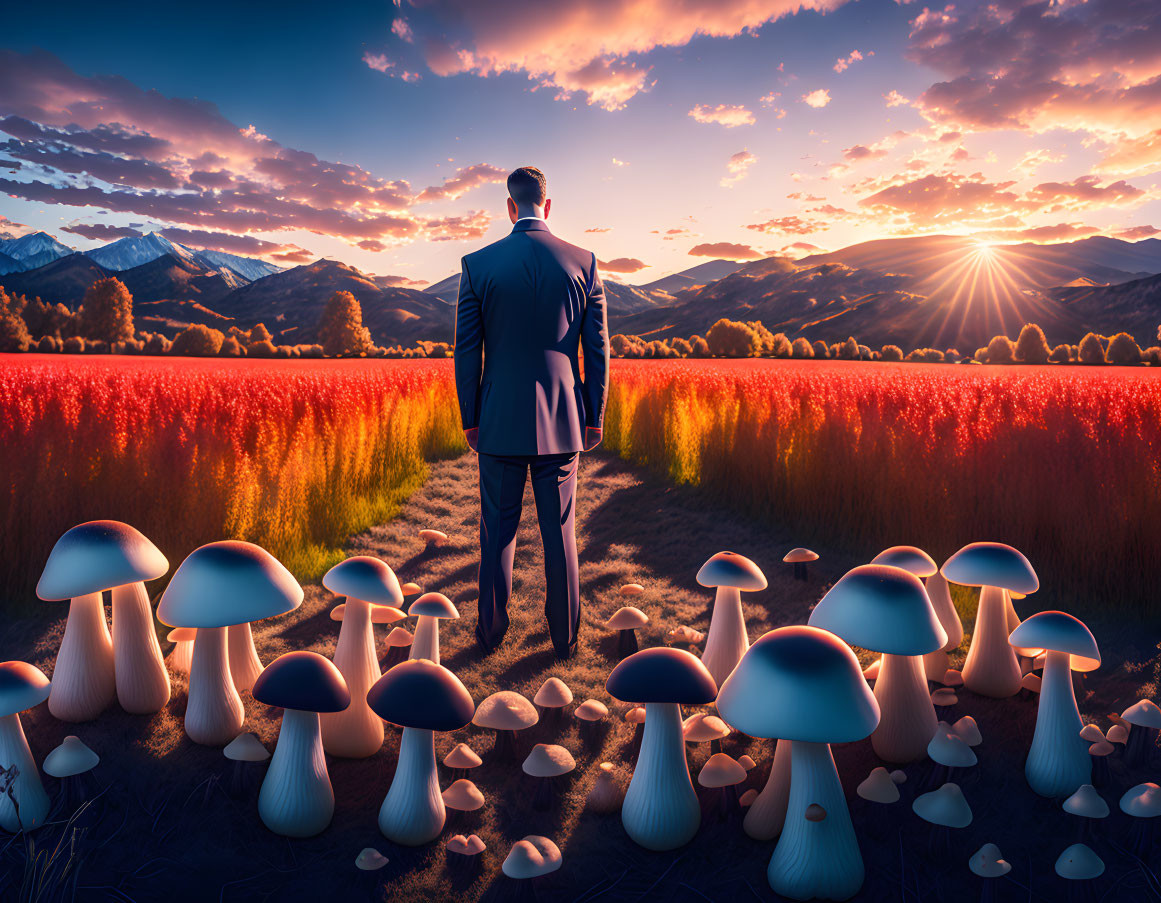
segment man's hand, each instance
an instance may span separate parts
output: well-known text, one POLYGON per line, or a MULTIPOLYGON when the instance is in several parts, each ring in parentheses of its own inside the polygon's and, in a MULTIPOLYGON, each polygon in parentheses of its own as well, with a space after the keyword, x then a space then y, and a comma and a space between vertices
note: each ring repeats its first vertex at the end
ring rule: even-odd
POLYGON ((464 430, 465 439, 470 449, 474 452, 478 453, 478 427, 464 430))
POLYGON ((602 428, 586 427, 585 441, 583 450, 587 452, 592 450, 600 444, 602 439, 602 428))

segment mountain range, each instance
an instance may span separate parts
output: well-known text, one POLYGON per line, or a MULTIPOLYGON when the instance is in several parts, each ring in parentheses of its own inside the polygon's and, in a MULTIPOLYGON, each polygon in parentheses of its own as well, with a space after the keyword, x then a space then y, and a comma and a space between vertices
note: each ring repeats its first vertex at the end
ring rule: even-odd
MULTIPOLYGON (((1055 244, 985 245, 962 236, 880 239, 796 260, 774 256, 746 263, 715 259, 637 287, 606 278, 610 331, 659 338, 705 333, 718 318, 762 321, 770 330, 832 343, 853 335, 867 345, 954 347, 968 353, 1000 333, 1014 337, 1025 321, 1041 324, 1051 343, 1078 341, 1085 332, 1129 331, 1142 345, 1155 342, 1161 312, 1161 239, 1129 241, 1100 237, 1055 244)), ((262 321, 281 343, 311 342, 326 299, 336 290, 350 291, 361 302, 365 321, 377 343, 412 345, 418 340, 453 341, 458 272, 424 290, 404 287, 396 277, 371 275, 329 258, 286 269, 249 257, 187 248, 154 233, 122 239, 81 254, 41 232, 18 238, 0 238, 0 283, 6 290, 76 307, 93 281, 116 274, 134 296, 139 329, 172 335, 191 323, 248 328, 262 321)))

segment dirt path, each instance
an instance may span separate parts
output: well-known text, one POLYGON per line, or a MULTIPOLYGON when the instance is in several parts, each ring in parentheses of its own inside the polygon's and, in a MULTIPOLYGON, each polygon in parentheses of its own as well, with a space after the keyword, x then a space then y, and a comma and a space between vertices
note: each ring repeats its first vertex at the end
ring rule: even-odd
MULTIPOLYGON (((519 769, 484 765, 470 775, 487 799, 484 808, 450 824, 443 840, 416 851, 397 847, 378 834, 376 815, 394 768, 399 736, 389 728, 385 747, 371 759, 328 763, 338 806, 333 824, 320 837, 292 843, 269 834, 256 817, 255 793, 236 801, 224 792, 228 771, 219 751, 195 746, 184 738, 185 683, 178 678, 168 709, 149 719, 127 715, 115 706, 92 724, 66 725, 53 720, 43 705, 25 717, 26 731, 38 762, 67 734, 76 734, 103 756, 97 775, 108 788, 84 843, 80 899, 291 899, 505 900, 515 889, 498 871, 511 843, 530 833, 548 835, 563 849, 564 865, 539 888, 543 900, 771 900, 764 871, 774 844, 750 841, 736 824, 707 824, 691 845, 673 853, 651 854, 630 843, 617 817, 586 813, 583 802, 601 761, 613 762, 623 783, 632 773, 631 730, 620 719, 625 707, 604 694, 604 682, 614 663, 614 638, 601 624, 622 603, 616 588, 631 580, 647 587, 638 604, 652 619, 641 635, 641 646, 661 645, 665 631, 679 624, 707 628, 713 593, 696 585, 694 574, 709 554, 728 548, 753 558, 765 569, 771 587, 744 598, 751 638, 788 623, 802 623, 827 585, 860 561, 824 547, 809 584, 794 581, 780 557, 798 542, 789 531, 740 518, 691 490, 673 487, 608 455, 583 458, 577 508, 583 606, 579 656, 563 665, 553 663, 542 611, 542 558, 529 486, 519 535, 509 637, 499 652, 481 660, 474 647, 478 512, 475 462, 471 456, 433 463, 429 478, 394 521, 353 538, 349 551, 382 557, 405 580, 450 596, 462 618, 441 623, 442 662, 463 680, 477 702, 498 689, 514 689, 531 698, 545 678, 555 674, 571 687, 578 702, 590 697, 605 701, 614 713, 604 734, 583 739, 571 717, 553 731, 539 724, 520 737, 524 749, 536 742, 562 743, 578 763, 556 810, 538 813, 529 806, 531 788, 519 769), (450 834, 475 832, 489 846, 478 875, 456 875, 448 870, 443 844, 450 834), (352 861, 364 846, 383 851, 391 863, 378 873, 358 873, 352 861), (447 546, 427 551, 417 532, 430 526, 450 534, 447 546)), ((929 857, 926 826, 910 812, 910 800, 928 778, 926 763, 908 767, 903 801, 878 813, 855 797, 851 803, 869 872, 862 900, 958 901, 978 898, 979 889, 963 865, 981 843, 996 842, 1014 867, 1006 891, 1028 901, 1064 898, 1051 866, 1074 832, 1056 803, 1033 797, 1023 780, 1022 766, 1035 718, 1035 701, 991 701, 963 693, 952 717, 973 714, 985 736, 978 767, 961 778, 976 820, 955 839, 950 860, 929 857)), ((310 585, 300 610, 254 627, 263 661, 296 648, 332 654, 338 627, 328 616, 336 600, 318 585, 310 585)), ((1098 715, 1125 707, 1130 689, 1157 680, 1154 638, 1142 638, 1081 691, 1082 712, 1098 715)), ((50 673, 65 614, 45 604, 42 620, 13 626, 0 637, 0 657, 33 661, 50 673)), ((1109 867, 1109 885, 1150 900, 1137 865, 1101 836, 1094 843, 1109 867)), ((878 763, 865 742, 835 748, 835 757, 849 792, 878 763)), ((248 725, 273 750, 281 712, 258 705, 246 694, 248 725)), ((734 735, 725 748, 735 757, 747 752, 759 762, 748 784, 763 784, 772 745, 734 735)), ((484 754, 493 742, 489 733, 472 728, 436 738, 439 759, 460 740, 484 754)), ((0 900, 19 878, 15 848, 0 841, 0 900)), ((1123 788, 1150 777, 1128 772, 1118 760, 1106 798, 1113 805, 1123 788)), ((689 761, 696 775, 709 753, 704 746, 689 746, 689 761)), ((1108 838, 1121 837, 1123 815, 1109 819, 1108 838)))

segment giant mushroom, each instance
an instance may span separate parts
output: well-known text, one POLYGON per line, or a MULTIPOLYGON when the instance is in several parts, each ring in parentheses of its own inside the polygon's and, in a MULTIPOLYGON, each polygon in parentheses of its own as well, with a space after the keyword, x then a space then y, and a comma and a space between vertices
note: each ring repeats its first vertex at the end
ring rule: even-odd
POLYGON ((244 709, 230 670, 226 629, 232 625, 263 619, 292 611, 302 603, 303 591, 291 573, 265 549, 247 542, 230 540, 211 543, 194 550, 176 570, 158 605, 158 618, 169 626, 197 628, 190 670, 185 729, 191 740, 202 745, 222 746, 237 736, 244 722, 244 709))
POLYGON ((276 658, 259 676, 253 687, 253 697, 258 702, 284 710, 277 743, 259 794, 258 811, 263 822, 272 832, 289 837, 311 837, 323 831, 331 821, 334 809, 334 796, 326 764, 320 725, 320 714, 341 711, 351 703, 351 697, 343 676, 331 661, 314 652, 295 651, 276 658))
POLYGON ((791 748, 791 785, 784 826, 767 871, 769 884, 777 893, 795 900, 818 898, 845 900, 857 894, 863 882, 864 868, 845 797, 830 750, 830 743, 854 742, 869 735, 879 723, 879 705, 867 685, 852 649, 834 635, 811 625, 778 628, 757 640, 719 691, 716 705, 726 721, 750 736, 789 740, 791 748))
POLYGON ((753 592, 767 589, 767 580, 759 567, 745 556, 724 550, 712 556, 700 569, 696 578, 700 585, 717 589, 705 646, 701 659, 716 684, 721 684, 728 676, 749 647, 749 643, 741 600, 741 592, 753 592))
POLYGON ((38 827, 43 823, 50 807, 50 800, 44 789, 21 723, 20 714, 50 698, 51 687, 49 679, 36 667, 24 662, 11 661, 0 664, 0 771, 14 767, 16 771, 7 793, 0 792, 0 828, 13 833, 38 827))
POLYGON ((418 846, 436 839, 444 827, 447 811, 440 791, 434 745, 434 732, 456 731, 471 721, 475 707, 469 692, 453 673, 430 660, 411 659, 392 668, 368 691, 367 700, 372 710, 382 718, 403 728, 395 774, 379 811, 378 824, 381 832, 390 840, 408 846, 418 846))
POLYGON ((444 595, 434 592, 428 592, 416 599, 408 608, 408 615, 417 618, 409 659, 425 659, 439 664, 439 621, 443 619, 459 619, 459 614, 453 603, 444 595))
POLYGON ((838 580, 813 610, 807 623, 837 635, 853 646, 884 653, 874 690, 882 715, 872 736, 872 746, 880 758, 893 763, 908 763, 924 756, 938 720, 927 687, 923 656, 944 646, 947 636, 935 614, 922 582, 909 570, 882 564, 859 565, 838 580))
POLYGON ((368 556, 355 556, 337 564, 325 574, 322 581, 325 588, 346 598, 342 621, 333 661, 345 679, 351 695, 352 705, 341 711, 322 716, 322 733, 324 748, 331 755, 349 758, 365 758, 376 753, 382 745, 384 737, 383 721, 367 706, 366 693, 382 675, 376 650, 372 621, 375 613, 382 612, 395 621, 406 617, 399 607, 404 599, 394 572, 381 560, 368 556))
POLYGON ((948 559, 941 568, 941 573, 948 581, 963 585, 981 587, 976 619, 969 648, 962 673, 965 687, 981 695, 1003 699, 1020 691, 1022 674, 1015 649, 1007 642, 1013 628, 1009 626, 1009 591, 1028 594, 1039 589, 1038 578, 1027 558, 1013 547, 997 542, 976 542, 963 547, 948 559))
POLYGON ((688 652, 665 647, 653 647, 638 652, 621 661, 610 674, 606 684, 607 693, 620 700, 644 703, 645 716, 643 737, 631 780, 622 805, 622 822, 629 837, 644 848, 657 851, 675 849, 685 844, 696 834, 700 821, 700 805, 689 774, 685 751, 681 705, 699 705, 713 702, 718 688, 704 664, 688 652))
POLYGON ((1060 611, 1045 611, 1034 615, 1021 623, 1010 635, 1011 646, 1043 648, 1046 652, 1035 730, 1024 771, 1029 784, 1038 795, 1053 798, 1068 797, 1082 785, 1091 783, 1091 760, 1088 749, 1089 744, 1079 736, 1083 726, 1075 696, 1071 671, 1087 672, 1100 667, 1100 653, 1093 635, 1079 619, 1060 611))
POLYGON ((151 606, 144 582, 163 576, 170 567, 166 558, 147 537, 131 526, 111 519, 82 523, 65 532, 53 547, 37 587, 37 596, 46 601, 71 600, 68 619, 53 674, 48 710, 59 720, 79 722, 95 719, 116 696, 124 710, 134 714, 160 712, 170 697, 170 686, 156 633, 151 606), (102 599, 104 590, 111 590, 113 633, 109 636, 102 599))
POLYGON ((947 635, 947 641, 943 647, 924 656, 924 669, 929 680, 942 680, 949 667, 948 653, 958 648, 963 638, 962 623, 952 600, 947 579, 939 572, 939 568, 927 553, 915 546, 895 546, 885 550, 873 559, 871 563, 892 565, 909 571, 923 580, 932 606, 947 635))

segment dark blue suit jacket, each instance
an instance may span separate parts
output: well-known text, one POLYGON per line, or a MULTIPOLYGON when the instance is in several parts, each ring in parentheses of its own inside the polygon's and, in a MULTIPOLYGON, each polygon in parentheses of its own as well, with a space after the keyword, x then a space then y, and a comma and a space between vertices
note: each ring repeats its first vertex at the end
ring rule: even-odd
POLYGON ((464 430, 478 426, 478 451, 485 454, 523 456, 577 452, 583 449, 586 427, 602 428, 608 383, 609 347, 605 299, 595 255, 555 237, 543 220, 521 220, 507 237, 463 258, 458 300, 454 357, 457 390, 464 430), (585 379, 581 381, 577 347, 583 350, 585 379))

